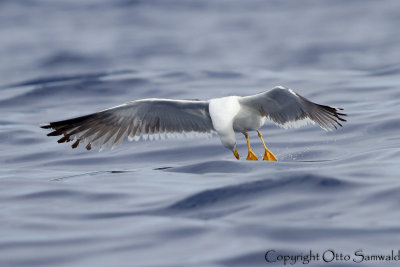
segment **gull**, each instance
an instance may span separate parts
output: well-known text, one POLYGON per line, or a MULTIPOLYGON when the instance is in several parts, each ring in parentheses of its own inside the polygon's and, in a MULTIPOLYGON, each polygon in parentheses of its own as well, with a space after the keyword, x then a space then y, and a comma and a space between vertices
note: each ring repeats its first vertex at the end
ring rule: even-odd
POLYGON ((343 126, 339 121, 347 121, 342 117, 347 115, 339 112, 344 109, 314 103, 290 89, 282 86, 277 86, 270 90, 248 96, 230 96, 210 99, 205 101, 197 100, 182 100, 151 98, 133 101, 91 114, 66 120, 51 122, 40 127, 47 129, 54 129, 47 136, 63 136, 57 143, 74 141, 71 148, 75 148, 81 143, 85 143, 88 151, 94 146, 100 146, 100 150, 108 146, 113 147, 122 143, 125 138, 132 140, 162 138, 172 133, 184 134, 193 132, 207 134, 217 133, 223 146, 232 151, 236 158, 240 159, 236 146, 236 138, 235 133, 242 133, 246 138, 248 149, 247 160, 259 160, 250 145, 248 131, 256 131, 263 144, 265 151, 263 160, 276 161, 276 157, 267 147, 261 133, 258 129, 263 126, 267 119, 284 128, 299 127, 308 124, 317 124, 323 129, 327 131, 343 126))

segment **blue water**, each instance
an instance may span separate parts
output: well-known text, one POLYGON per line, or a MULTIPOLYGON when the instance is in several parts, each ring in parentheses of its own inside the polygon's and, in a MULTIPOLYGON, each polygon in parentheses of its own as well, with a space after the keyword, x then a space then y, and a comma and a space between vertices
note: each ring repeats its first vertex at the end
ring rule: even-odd
MULTIPOLYGON (((400 1, 133 1, 128 0, 74 1, 0 1, 0 211, 0 266, 265 266, 264 253, 270 249, 291 254, 313 251, 321 253, 328 249, 351 255, 360 248, 366 253, 389 253, 400 248, 400 64, 400 1), (187 99, 253 94, 276 86, 283 85, 318 103, 344 108, 348 121, 339 131, 325 132, 317 127, 285 130, 269 123, 262 129, 267 144, 278 158, 278 162, 249 162, 245 160, 247 146, 242 135, 237 135, 241 160, 237 161, 229 151, 222 147, 218 138, 171 139, 163 141, 125 143, 113 150, 87 152, 83 148, 72 150, 69 145, 59 144, 38 126, 43 123, 87 114, 132 100, 151 97, 187 99)), ((253 150, 261 157, 264 151, 256 133, 250 133, 253 150)), ((355 266, 396 266, 398 262, 364 262, 355 266)), ((336 261, 328 266, 354 266, 352 261, 336 261)), ((314 266, 325 266, 323 262, 313 262, 314 266)))

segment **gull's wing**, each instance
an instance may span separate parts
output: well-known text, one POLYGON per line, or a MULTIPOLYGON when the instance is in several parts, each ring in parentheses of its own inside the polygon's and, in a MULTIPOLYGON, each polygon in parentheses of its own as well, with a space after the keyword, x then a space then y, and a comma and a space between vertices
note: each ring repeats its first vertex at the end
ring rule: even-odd
POLYGON ((172 133, 181 133, 192 132, 209 133, 214 131, 209 113, 209 101, 187 100, 151 99, 144 99, 126 103, 109 109, 88 115, 67 120, 52 122, 41 127, 47 129, 55 129, 47 136, 55 136, 64 135, 58 142, 60 143, 72 141, 77 138, 71 148, 76 148, 81 142, 87 142, 86 149, 90 150, 92 146, 100 145, 101 147, 120 144, 127 137, 130 139, 138 139, 142 136, 144 138, 162 135, 172 133))
POLYGON ((241 98, 240 103, 251 108, 258 110, 262 116, 265 116, 270 119, 276 124, 285 128, 292 127, 298 127, 310 123, 317 123, 325 130, 337 129, 337 126, 343 126, 339 121, 347 121, 341 117, 346 115, 337 111, 344 110, 339 108, 316 104, 301 96, 290 89, 280 86, 278 86, 269 91, 254 95, 241 98))

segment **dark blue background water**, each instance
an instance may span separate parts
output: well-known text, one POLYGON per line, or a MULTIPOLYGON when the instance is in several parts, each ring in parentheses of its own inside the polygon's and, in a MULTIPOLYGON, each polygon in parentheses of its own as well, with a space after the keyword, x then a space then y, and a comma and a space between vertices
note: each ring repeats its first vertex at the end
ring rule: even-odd
MULTIPOLYGON (((387 253, 400 247, 400 185, 399 178, 400 148, 400 33, 400 1, 133 1, 126 0, 80 1, 11 1, 0 1, 0 186, 0 266, 265 266, 264 254, 268 248, 287 253, 305 253, 311 249, 320 253, 328 249, 352 255, 355 250, 363 248, 365 253, 387 253), (228 95, 247 95, 269 89, 276 85, 284 85, 319 103, 343 107, 349 116, 344 128, 329 134, 314 126, 287 131, 268 123, 262 130, 271 150, 277 155, 279 162, 257 162, 237 161, 230 152, 221 146, 218 138, 206 138, 127 143, 115 149, 102 152, 75 150, 48 137, 40 124, 90 113, 131 100, 150 97, 204 99, 228 95)), ((260 157, 263 153, 262 145, 256 135, 251 133, 253 148, 260 157)), ((239 152, 243 157, 247 153, 244 137, 238 134, 239 152)), ((354 265, 343 261, 328 266, 354 265)), ((396 266, 395 262, 385 262, 383 266, 396 266)))

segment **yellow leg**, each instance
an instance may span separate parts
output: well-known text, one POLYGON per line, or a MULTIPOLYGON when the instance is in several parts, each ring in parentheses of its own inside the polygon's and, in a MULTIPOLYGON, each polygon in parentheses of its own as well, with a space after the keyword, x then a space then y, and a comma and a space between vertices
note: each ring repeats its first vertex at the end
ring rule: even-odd
POLYGON ((258 135, 260 138, 263 144, 265 149, 265 153, 263 159, 263 160, 272 161, 277 161, 277 159, 275 155, 267 148, 263 139, 262 136, 261 132, 257 130, 258 135))
POLYGON ((240 158, 240 157, 237 151, 236 144, 233 150, 233 153, 237 159, 238 161, 240 158))
POLYGON ((247 160, 258 160, 257 156, 256 155, 253 151, 250 146, 248 134, 245 132, 242 133, 245 135, 247 141, 248 147, 248 153, 247 160))

